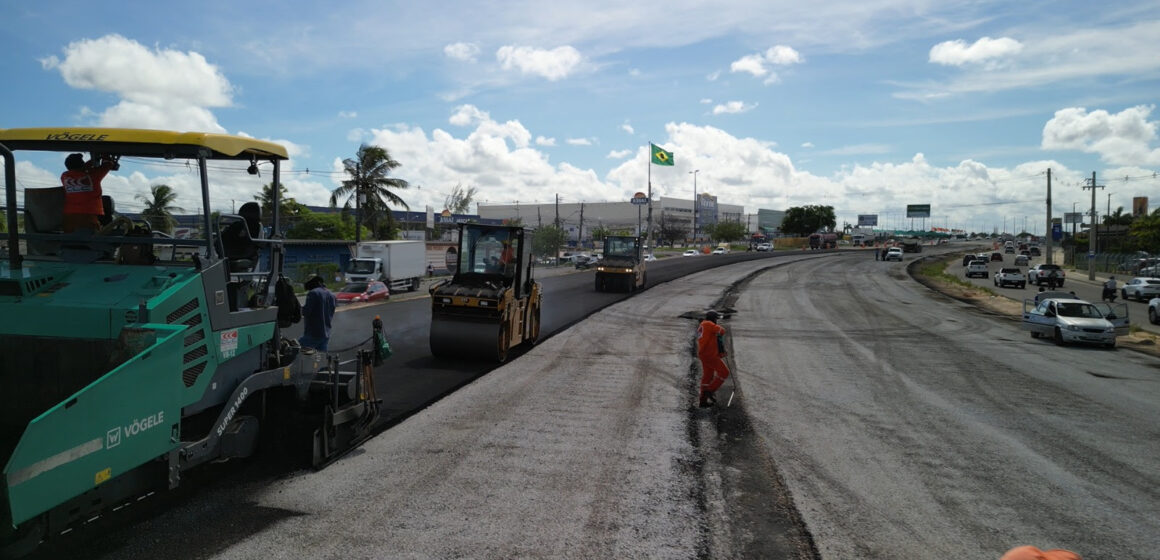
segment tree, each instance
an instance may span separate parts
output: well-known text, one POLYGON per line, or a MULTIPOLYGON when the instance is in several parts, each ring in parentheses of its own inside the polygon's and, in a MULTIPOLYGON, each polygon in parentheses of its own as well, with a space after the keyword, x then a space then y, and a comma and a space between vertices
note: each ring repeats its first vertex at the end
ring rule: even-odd
POLYGON ((1131 225, 1135 219, 1134 214, 1124 212, 1124 207, 1120 206, 1114 212, 1103 217, 1103 225, 1107 226, 1126 225, 1131 225))
POLYGON ((349 220, 343 220, 340 215, 316 213, 304 207, 298 215, 293 225, 287 230, 287 238, 292 239, 354 239, 354 223, 349 220))
POLYGON ((716 223, 712 229, 711 238, 719 241, 730 242, 737 241, 745 238, 748 229, 741 222, 731 221, 716 223))
POLYGON ((610 235, 614 235, 609 229, 604 227, 602 224, 596 227, 591 229, 590 233, 594 241, 603 241, 604 238, 610 235))
MULTIPOLYGON (((278 199, 279 197, 279 214, 283 218, 297 214, 300 208, 304 206, 297 203, 295 199, 289 196, 285 185, 279 184, 278 199)), ((263 216, 272 217, 273 187, 273 183, 268 183, 263 185, 260 193, 254 196, 254 200, 260 203, 263 216)))
POLYGON ((832 231, 836 225, 836 216, 832 206, 809 205, 801 207, 792 207, 787 210, 781 226, 783 232, 791 233, 801 237, 823 230, 832 231))
POLYGON ((1134 220, 1129 227, 1128 233, 1128 237, 1136 249, 1146 251, 1152 253, 1160 249, 1160 208, 1148 215, 1139 217, 1134 220))
POLYGON ((535 254, 542 256, 550 256, 554 258, 559 254, 559 249, 565 244, 568 232, 554 225, 547 225, 539 228, 532 234, 532 247, 535 254))
POLYGON ((457 184, 445 200, 445 209, 454 214, 467 214, 477 192, 476 187, 471 187, 464 189, 461 184, 457 184))
POLYGON ((145 207, 141 214, 153 230, 161 231, 167 233, 172 233, 176 223, 173 212, 184 212, 184 209, 173 204, 177 198, 177 194, 170 186, 163 184, 150 186, 151 196, 137 195, 137 199, 144 203, 145 207))
MULTIPOLYGON (((389 204, 393 204, 409 210, 409 205, 393 191, 409 188, 409 183, 405 180, 387 176, 391 171, 401 166, 399 162, 393 159, 385 148, 362 144, 355 157, 343 160, 344 171, 350 178, 332 192, 330 199, 330 207, 337 207, 339 199, 344 199, 343 208, 347 211, 353 204, 358 210, 357 222, 361 223, 361 216, 365 214, 369 217, 372 224, 371 231, 377 231, 379 219, 385 215, 390 224, 389 204)), ((360 229, 356 229, 356 242, 361 234, 360 229)))
POLYGON ((657 242, 658 246, 666 241, 671 247, 676 241, 685 239, 691 231, 691 226, 680 220, 673 219, 664 212, 661 212, 656 225, 657 233, 657 242))

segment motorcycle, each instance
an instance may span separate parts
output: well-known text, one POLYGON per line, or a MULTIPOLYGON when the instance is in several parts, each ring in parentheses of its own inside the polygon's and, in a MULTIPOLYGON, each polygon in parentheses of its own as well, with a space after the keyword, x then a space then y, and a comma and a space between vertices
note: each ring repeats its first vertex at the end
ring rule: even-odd
POLYGON ((1117 297, 1115 288, 1104 287, 1102 291, 1102 295, 1101 297, 1102 301, 1105 301, 1110 303, 1114 303, 1117 297))

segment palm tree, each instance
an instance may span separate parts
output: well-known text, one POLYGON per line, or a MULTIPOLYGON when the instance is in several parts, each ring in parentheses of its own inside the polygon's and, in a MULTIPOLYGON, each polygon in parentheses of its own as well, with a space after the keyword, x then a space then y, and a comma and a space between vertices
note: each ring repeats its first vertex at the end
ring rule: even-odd
POLYGON ((356 242, 360 240, 361 224, 361 216, 364 212, 370 217, 372 224, 371 231, 377 231, 377 226, 380 215, 390 210, 388 204, 399 205, 409 210, 409 206, 392 189, 406 189, 409 185, 406 180, 388 177, 390 171, 401 166, 399 162, 393 159, 385 148, 363 144, 359 149, 355 158, 343 160, 344 170, 351 179, 343 181, 342 185, 333 191, 330 200, 331 207, 337 207, 339 199, 345 198, 343 205, 344 209, 350 208, 353 199, 356 210, 356 242))
POLYGON ((150 186, 151 198, 144 195, 137 195, 137 199, 144 203, 145 207, 141 215, 150 225, 153 230, 158 230, 167 233, 172 233, 176 223, 173 212, 184 212, 184 209, 173 205, 177 197, 176 193, 170 186, 163 184, 150 186))

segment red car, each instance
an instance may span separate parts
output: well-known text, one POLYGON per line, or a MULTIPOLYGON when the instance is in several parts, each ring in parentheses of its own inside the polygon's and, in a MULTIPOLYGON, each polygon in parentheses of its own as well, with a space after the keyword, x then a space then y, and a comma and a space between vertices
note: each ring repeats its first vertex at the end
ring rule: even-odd
POLYGON ((382 282, 359 282, 349 284, 335 294, 336 298, 339 303, 347 303, 364 302, 380 300, 385 300, 389 298, 389 288, 382 282))

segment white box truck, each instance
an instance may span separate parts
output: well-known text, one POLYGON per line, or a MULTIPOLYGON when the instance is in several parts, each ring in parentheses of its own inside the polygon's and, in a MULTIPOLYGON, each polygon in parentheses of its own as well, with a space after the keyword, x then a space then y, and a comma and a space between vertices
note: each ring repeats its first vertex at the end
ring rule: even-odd
POLYGON ((426 267, 426 243, 421 241, 392 240, 390 241, 373 241, 361 242, 356 246, 355 255, 350 262, 346 276, 346 282, 382 281, 387 284, 391 290, 417 290, 426 267))

